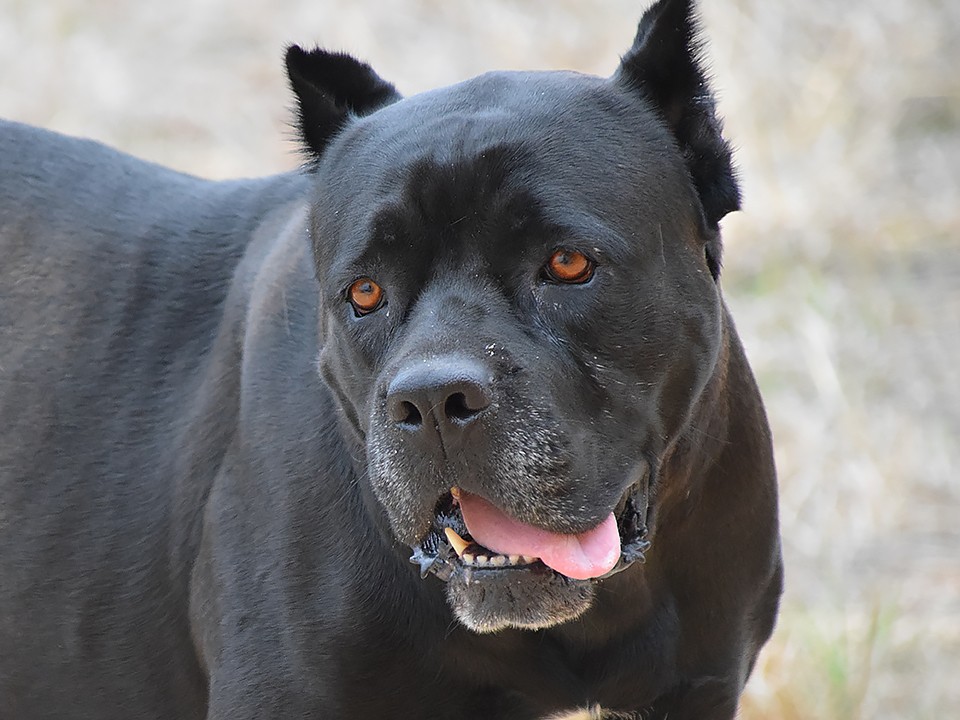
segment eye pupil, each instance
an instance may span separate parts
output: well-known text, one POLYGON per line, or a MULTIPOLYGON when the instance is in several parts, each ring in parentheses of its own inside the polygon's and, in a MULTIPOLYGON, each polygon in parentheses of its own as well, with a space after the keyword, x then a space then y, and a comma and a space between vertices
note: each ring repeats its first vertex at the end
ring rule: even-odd
POLYGON ((384 293, 382 288, 374 281, 370 278, 360 278, 351 285, 348 291, 348 298, 358 315, 362 315, 370 313, 378 309, 382 304, 384 293))
POLYGON ((594 267, 592 261, 583 254, 577 251, 561 249, 555 252, 548 261, 545 268, 550 278, 557 282, 573 284, 585 283, 592 278, 594 267))

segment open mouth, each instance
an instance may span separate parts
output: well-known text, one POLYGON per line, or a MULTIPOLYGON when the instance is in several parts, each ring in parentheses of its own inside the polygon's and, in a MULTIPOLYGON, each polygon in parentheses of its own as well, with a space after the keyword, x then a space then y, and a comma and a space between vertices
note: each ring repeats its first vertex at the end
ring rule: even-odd
POLYGON ((453 488, 438 500, 432 527, 420 542, 412 548, 411 562, 420 566, 421 578, 431 573, 445 581, 456 575, 469 582, 518 573, 554 576, 565 581, 601 580, 622 571, 635 562, 643 563, 650 544, 647 538, 648 489, 645 479, 632 486, 621 499, 613 513, 596 527, 578 535, 560 535, 529 526, 507 516, 484 498, 453 488), (485 546, 470 534, 468 523, 472 526, 490 547, 485 546))

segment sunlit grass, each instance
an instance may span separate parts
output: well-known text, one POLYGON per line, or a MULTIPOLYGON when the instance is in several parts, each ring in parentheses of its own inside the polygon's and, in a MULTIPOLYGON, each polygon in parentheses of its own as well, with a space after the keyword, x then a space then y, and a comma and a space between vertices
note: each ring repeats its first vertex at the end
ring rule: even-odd
POLYGON ((893 615, 876 607, 867 617, 796 610, 785 611, 781 617, 779 631, 762 656, 743 701, 741 716, 744 720, 779 718, 783 720, 806 718, 857 720, 864 718, 864 703, 871 688, 872 672, 876 656, 883 654, 888 643, 893 615))

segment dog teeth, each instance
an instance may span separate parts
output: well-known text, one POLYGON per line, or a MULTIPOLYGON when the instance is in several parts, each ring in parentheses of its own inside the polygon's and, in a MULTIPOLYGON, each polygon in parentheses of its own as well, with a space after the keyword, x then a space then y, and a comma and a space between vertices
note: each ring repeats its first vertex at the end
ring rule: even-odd
POLYGON ((448 527, 444 529, 447 540, 459 557, 463 558, 465 549, 469 546, 470 543, 462 538, 458 533, 451 528, 448 527))
MULTIPOLYGON (((469 552, 462 552, 458 550, 458 554, 463 564, 475 567, 491 567, 522 566, 532 564, 540 559, 536 557, 520 555, 495 555, 477 554, 469 552)), ((455 538, 462 540, 457 534, 452 531, 448 530, 448 538, 456 550, 455 540, 449 537, 451 532, 455 538)))

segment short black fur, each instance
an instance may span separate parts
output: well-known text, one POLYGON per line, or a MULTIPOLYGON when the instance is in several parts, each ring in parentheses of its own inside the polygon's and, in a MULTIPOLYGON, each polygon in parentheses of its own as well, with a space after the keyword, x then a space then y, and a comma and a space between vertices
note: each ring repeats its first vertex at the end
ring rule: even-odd
POLYGON ((531 720, 584 707, 606 720, 732 720, 747 677, 774 626, 782 582, 773 451, 762 402, 720 290, 718 220, 738 201, 729 155, 702 76, 689 1, 663 0, 643 17, 636 43, 613 78, 549 72, 496 72, 404 100, 367 66, 347 56, 291 48, 286 58, 309 169, 258 180, 211 182, 179 174, 82 140, 0 121, 0 648, 0 717, 21 720, 256 720, 261 718, 531 720), (457 554, 447 529, 470 536, 468 509, 485 503, 497 527, 540 533, 553 548, 608 523, 607 563, 580 576, 501 551, 499 566, 476 537, 469 557, 457 554), (582 253, 594 264, 588 282, 551 282, 543 267, 558 250, 582 253), (367 277, 385 293, 378 310, 357 315, 347 288, 367 277))

